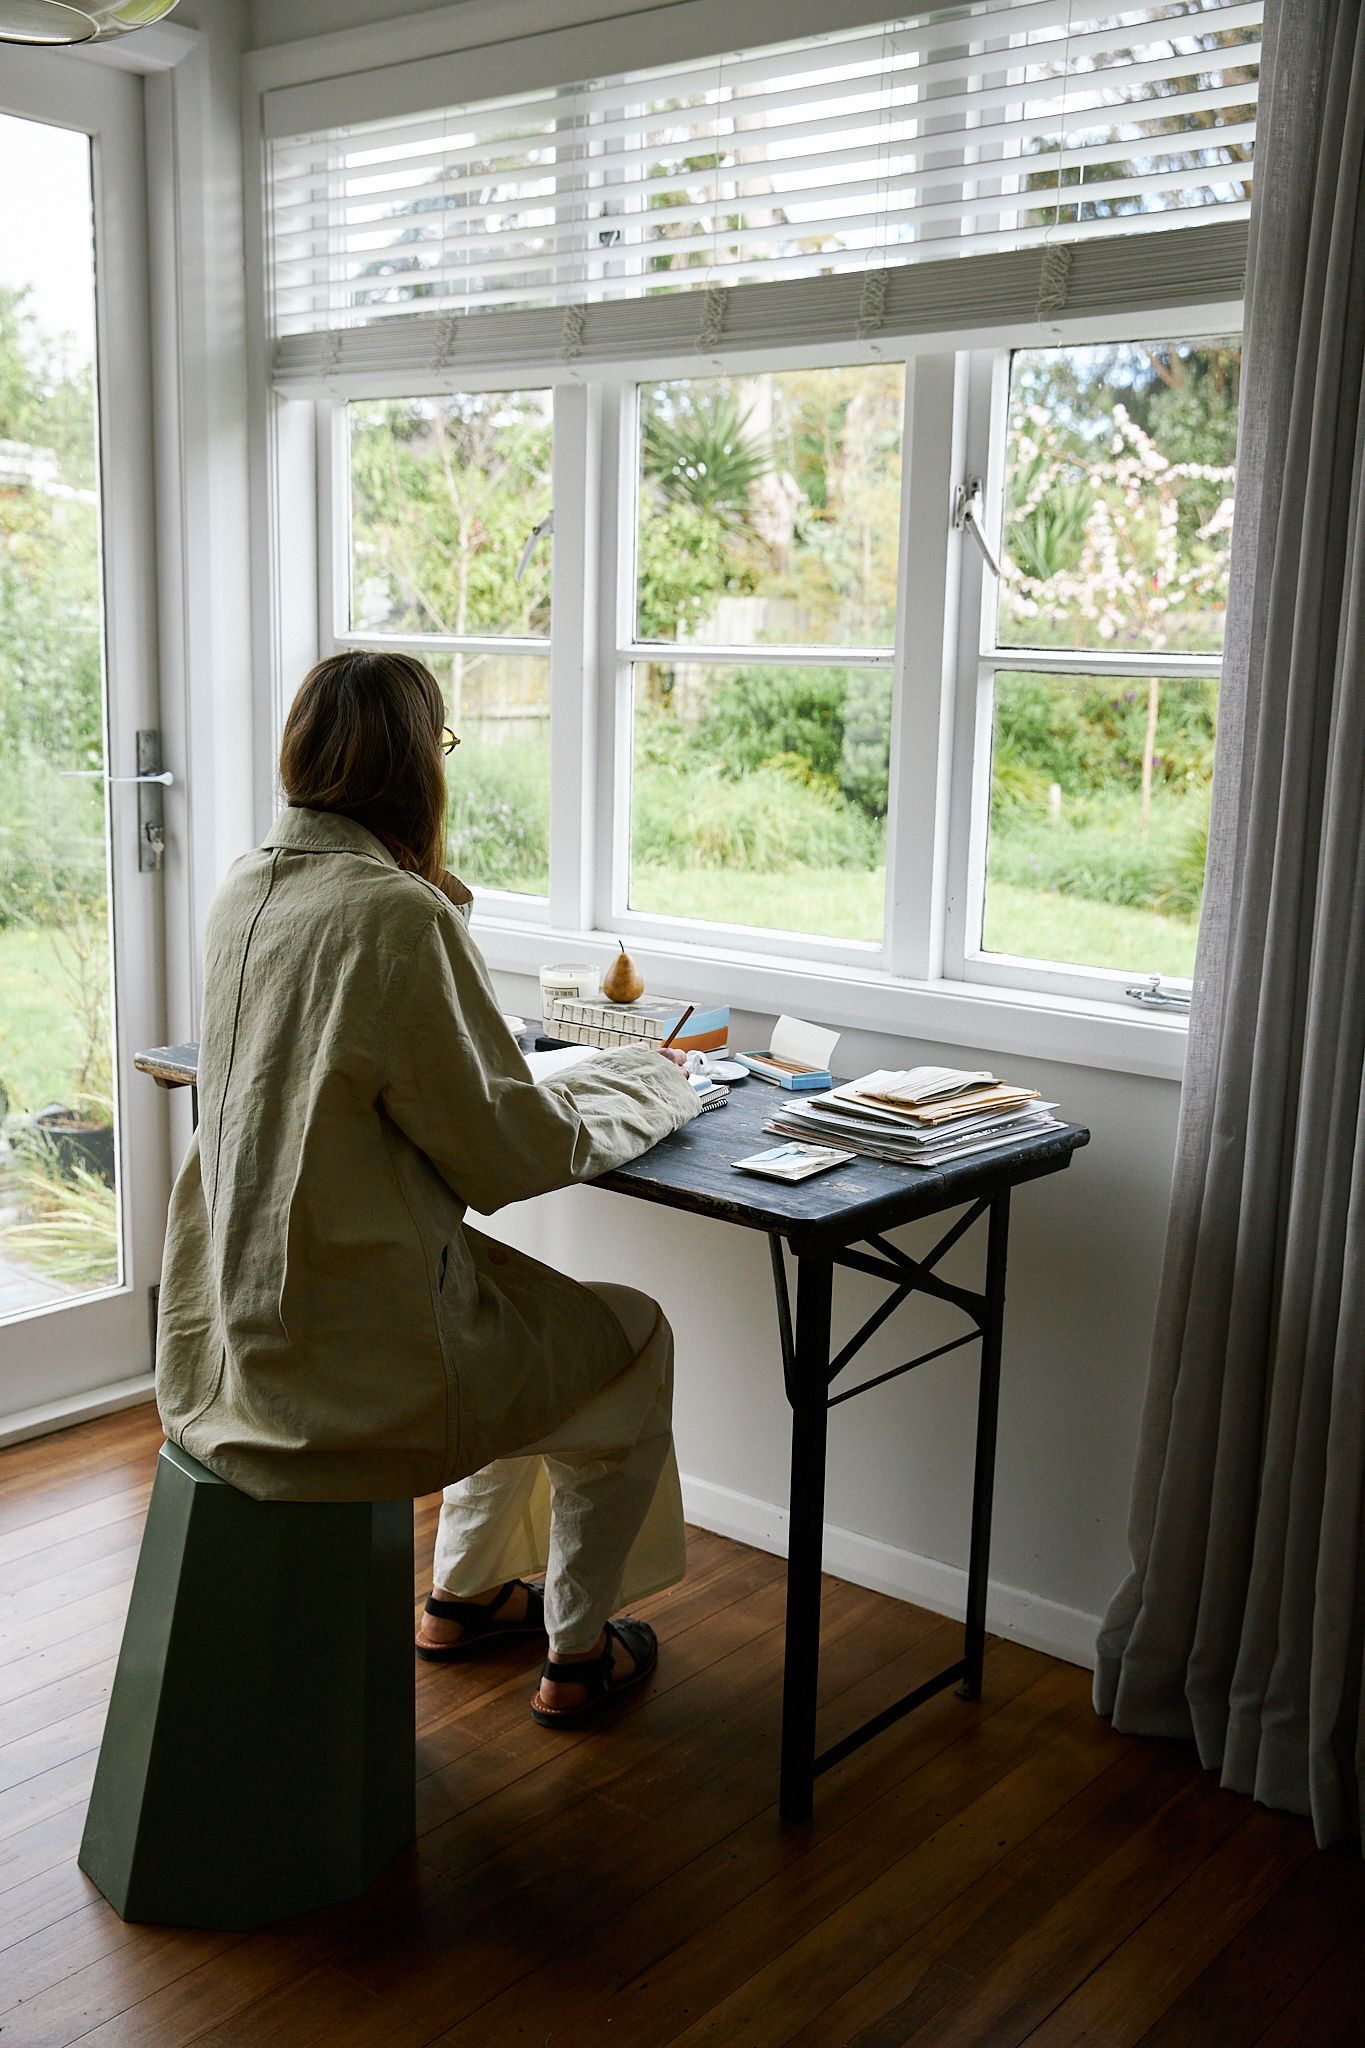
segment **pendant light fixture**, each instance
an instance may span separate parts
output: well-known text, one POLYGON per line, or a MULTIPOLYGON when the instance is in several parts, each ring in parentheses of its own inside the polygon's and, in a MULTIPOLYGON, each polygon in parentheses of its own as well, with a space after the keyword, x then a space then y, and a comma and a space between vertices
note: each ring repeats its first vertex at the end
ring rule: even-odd
POLYGON ((0 42, 40 47, 67 46, 111 40, 158 22, 172 11, 178 0, 82 0, 81 6, 65 4, 65 0, 0 0, 0 42))

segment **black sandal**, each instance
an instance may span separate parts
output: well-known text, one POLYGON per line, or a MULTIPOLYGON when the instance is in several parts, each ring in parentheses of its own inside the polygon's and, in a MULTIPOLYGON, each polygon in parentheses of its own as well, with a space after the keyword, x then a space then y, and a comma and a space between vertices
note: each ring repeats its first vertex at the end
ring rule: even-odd
POLYGON ((418 1657, 433 1662, 454 1661, 491 1635, 545 1634, 543 1586, 515 1579, 505 1583, 494 1600, 487 1604, 439 1599, 433 1595, 426 1599, 424 1611, 436 1618, 460 1623, 464 1632, 458 1641, 443 1645, 430 1645, 417 1641, 414 1646, 418 1657), (520 1621, 500 1621, 495 1618, 518 1586, 524 1586, 528 1596, 526 1614, 520 1621))
POLYGON ((543 1667, 542 1679, 587 1686, 587 1699, 570 1709, 551 1709, 540 1705, 538 1692, 531 1705, 532 1718, 543 1726, 563 1726, 584 1719, 622 1692, 649 1677, 658 1663, 658 1645, 656 1633, 648 1623, 625 1618, 605 1625, 607 1641, 603 1654, 595 1660, 572 1663, 557 1663, 549 1659, 543 1667), (613 1637, 636 1661, 636 1667, 628 1676, 613 1684, 613 1637))

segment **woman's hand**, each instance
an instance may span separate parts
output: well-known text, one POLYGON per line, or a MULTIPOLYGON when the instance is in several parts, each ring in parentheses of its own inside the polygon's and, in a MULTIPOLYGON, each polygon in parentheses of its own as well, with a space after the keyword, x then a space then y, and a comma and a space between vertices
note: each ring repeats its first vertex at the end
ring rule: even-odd
POLYGON ((660 1046, 658 1049, 662 1056, 681 1070, 685 1071, 687 1056, 686 1052, 670 1047, 660 1046))

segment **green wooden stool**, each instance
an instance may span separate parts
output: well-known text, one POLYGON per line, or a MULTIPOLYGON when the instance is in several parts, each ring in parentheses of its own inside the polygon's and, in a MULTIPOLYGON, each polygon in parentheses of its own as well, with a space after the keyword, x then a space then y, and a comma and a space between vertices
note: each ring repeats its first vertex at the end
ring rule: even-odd
POLYGON ((169 1443, 162 1446, 80 1854, 79 1863, 125 1920, 242 1930, 358 1895, 415 1833, 415 1758, 412 1503, 255 1502, 169 1443))

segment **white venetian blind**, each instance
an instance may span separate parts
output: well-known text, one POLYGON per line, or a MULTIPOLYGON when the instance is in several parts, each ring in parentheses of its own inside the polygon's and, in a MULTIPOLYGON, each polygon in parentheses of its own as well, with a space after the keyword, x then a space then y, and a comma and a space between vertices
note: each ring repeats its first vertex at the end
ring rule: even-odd
MULTIPOLYGON (((431 357, 434 321, 452 354, 454 323, 525 312, 556 314, 566 353, 580 353, 596 329, 620 353, 630 321, 592 309, 704 289, 717 335, 724 287, 852 277, 860 320, 884 318, 890 276, 902 265, 942 267, 952 259, 1242 219, 1249 209, 1262 0, 1169 0, 1114 8, 1085 0, 982 0, 795 42, 272 141, 269 170, 270 285, 278 371, 284 381, 367 361, 400 367, 410 330, 415 361, 431 357)), ((781 294, 764 296, 780 325, 781 294)))

